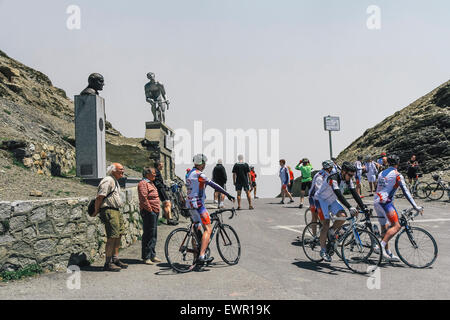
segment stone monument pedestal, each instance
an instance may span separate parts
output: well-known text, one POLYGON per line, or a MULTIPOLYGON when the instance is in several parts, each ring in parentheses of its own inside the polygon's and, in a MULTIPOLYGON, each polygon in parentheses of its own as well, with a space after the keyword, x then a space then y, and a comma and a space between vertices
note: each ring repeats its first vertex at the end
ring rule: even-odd
POLYGON ((75 98, 75 125, 76 147, 76 168, 77 176, 86 179, 92 180, 103 179, 106 175, 106 156, 105 133, 105 103, 103 98, 97 95, 77 95, 75 98))
POLYGON ((146 122, 146 129, 145 138, 142 142, 142 145, 146 147, 150 152, 150 159, 154 161, 159 160, 163 163, 162 175, 165 180, 175 180, 175 168, 173 156, 172 152, 174 145, 174 131, 170 128, 164 123, 160 122, 146 122))

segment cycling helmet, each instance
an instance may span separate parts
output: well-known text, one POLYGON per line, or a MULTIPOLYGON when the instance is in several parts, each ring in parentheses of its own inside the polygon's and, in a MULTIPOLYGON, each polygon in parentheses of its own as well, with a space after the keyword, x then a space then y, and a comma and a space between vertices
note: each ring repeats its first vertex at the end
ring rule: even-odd
POLYGON ((308 158, 304 158, 303 157, 302 162, 309 162, 309 159, 308 158))
POLYGON ((356 167, 355 165, 347 161, 342 164, 342 169, 343 171, 352 172, 356 172, 356 167))
POLYGON ((323 162, 322 161, 322 165, 323 169, 328 169, 333 167, 334 165, 334 164, 331 160, 327 160, 323 162))
POLYGON ((360 154, 358 157, 357 155, 357 160, 360 161, 364 160, 363 159, 363 158, 360 154))
POLYGON ((194 156, 193 161, 195 165, 199 165, 206 164, 207 160, 208 160, 206 156, 203 154, 198 154, 194 156))
POLYGON ((148 74, 147 72, 147 77, 149 80, 154 79, 155 75, 154 73, 150 72, 148 74))
POLYGON ((397 155, 393 154, 391 155, 389 155, 387 160, 390 166, 391 165, 398 165, 400 163, 400 159, 397 155))

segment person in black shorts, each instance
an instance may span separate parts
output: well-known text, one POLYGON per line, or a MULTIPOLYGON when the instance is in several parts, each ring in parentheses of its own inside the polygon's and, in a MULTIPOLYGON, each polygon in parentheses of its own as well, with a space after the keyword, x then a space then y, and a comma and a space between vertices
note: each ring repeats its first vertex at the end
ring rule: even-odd
POLYGON ((407 163, 407 175, 409 182, 410 186, 412 184, 413 180, 418 180, 418 177, 419 165, 416 159, 416 155, 412 155, 410 160, 407 163))
MULTIPOLYGON (((225 190, 226 190, 227 175, 221 159, 219 159, 216 166, 214 167, 212 175, 212 180, 225 190)), ((219 208, 223 208, 224 204, 225 195, 215 191, 214 194, 214 202, 217 203, 219 208)))
POLYGON ((233 173, 233 182, 235 186, 237 193, 238 206, 237 210, 241 210, 241 193, 243 188, 246 193, 249 204, 249 211, 254 209, 252 205, 250 189, 249 183, 251 180, 250 173, 250 169, 248 164, 244 162, 244 159, 242 155, 238 155, 238 160, 239 162, 235 164, 232 171, 233 173))

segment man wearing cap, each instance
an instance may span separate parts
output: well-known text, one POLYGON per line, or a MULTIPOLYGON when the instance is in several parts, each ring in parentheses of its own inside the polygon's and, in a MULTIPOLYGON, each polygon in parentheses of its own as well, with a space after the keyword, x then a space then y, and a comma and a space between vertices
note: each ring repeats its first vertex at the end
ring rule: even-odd
POLYGON ((301 171, 301 180, 300 203, 299 208, 303 208, 303 205, 304 197, 306 189, 310 190, 312 182, 312 177, 311 173, 313 169, 313 168, 307 158, 303 158, 301 162, 296 166, 296 169, 301 171))

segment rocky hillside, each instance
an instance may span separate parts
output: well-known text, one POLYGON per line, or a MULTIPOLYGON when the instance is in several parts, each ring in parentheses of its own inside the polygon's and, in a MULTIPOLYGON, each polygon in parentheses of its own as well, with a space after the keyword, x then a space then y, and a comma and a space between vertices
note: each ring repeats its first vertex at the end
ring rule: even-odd
POLYGON ((436 171, 443 171, 450 170, 450 80, 386 119, 374 127, 368 130, 341 153, 338 158, 339 161, 355 161, 358 155, 367 156, 365 155, 378 156, 382 152, 398 154, 402 163, 400 169, 404 171, 406 162, 412 154, 416 154, 424 174, 436 171))
MULTIPOLYGON (((73 101, 68 98, 64 90, 54 87, 51 81, 46 75, 23 64, 7 56, 4 52, 0 51, 0 148, 11 153, 19 163, 34 172, 43 175, 64 176, 74 174, 75 162, 75 151, 74 106, 73 101)), ((120 162, 129 167, 138 171, 147 163, 148 153, 140 143, 140 139, 132 139, 124 137, 108 123, 106 123, 107 161, 120 162)), ((129 171, 130 175, 139 176, 139 173, 129 171)), ((85 83, 80 83, 80 92, 84 87, 85 83)))

